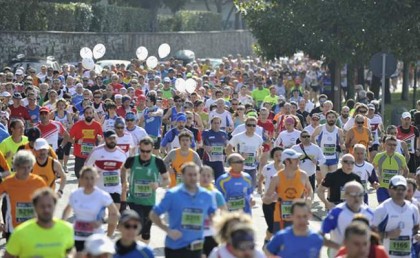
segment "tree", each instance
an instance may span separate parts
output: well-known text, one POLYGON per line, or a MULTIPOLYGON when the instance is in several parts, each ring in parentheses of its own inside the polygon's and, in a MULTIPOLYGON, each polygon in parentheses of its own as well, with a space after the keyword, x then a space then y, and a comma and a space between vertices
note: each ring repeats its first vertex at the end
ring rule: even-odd
POLYGON ((163 4, 170 9, 173 14, 174 14, 178 11, 182 9, 188 1, 189 0, 175 0, 177 1, 171 0, 163 0, 163 4))

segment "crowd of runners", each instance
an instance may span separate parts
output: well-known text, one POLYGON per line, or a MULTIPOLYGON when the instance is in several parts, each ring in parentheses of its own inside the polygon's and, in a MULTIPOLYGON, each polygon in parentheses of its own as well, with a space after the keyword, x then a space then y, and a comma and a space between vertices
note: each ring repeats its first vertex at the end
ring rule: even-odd
POLYGON ((106 68, 99 74, 82 66, 63 65, 59 71, 43 65, 38 71, 31 67, 4 68, 0 74, 0 193, 4 195, 1 212, 3 236, 7 240, 5 257, 153 257, 153 249, 147 245, 151 239, 151 225, 156 225, 166 235, 164 253, 167 258, 186 258, 319 257, 322 246, 328 246, 328 257, 418 257, 420 246, 419 241, 420 173, 420 139, 418 127, 412 119, 420 113, 420 100, 415 111, 402 113, 399 124, 386 126, 379 111, 379 103, 367 85, 355 85, 356 96, 350 96, 343 90, 344 106, 335 107, 329 98, 331 91, 331 78, 327 67, 310 59, 265 62, 257 58, 250 60, 230 56, 222 59, 221 64, 214 67, 205 58, 186 65, 172 58, 149 70, 142 61, 132 60, 130 65, 117 64, 106 68), (77 177, 79 188, 71 192, 61 218, 52 218, 59 198, 66 192, 67 176, 73 174, 77 177), (257 246, 252 217, 252 209, 262 209, 267 226, 264 246, 257 246), (316 194, 328 213, 322 222, 321 233, 310 229, 311 209, 316 194), (369 191, 376 191, 378 207, 369 206, 369 191), (194 80, 193 88, 180 87, 179 79, 194 80), (157 202, 156 193, 158 188, 166 189, 164 197, 157 202), (255 207, 257 196, 262 196, 263 207, 255 207), (74 155, 74 170, 68 167, 70 155, 74 155))

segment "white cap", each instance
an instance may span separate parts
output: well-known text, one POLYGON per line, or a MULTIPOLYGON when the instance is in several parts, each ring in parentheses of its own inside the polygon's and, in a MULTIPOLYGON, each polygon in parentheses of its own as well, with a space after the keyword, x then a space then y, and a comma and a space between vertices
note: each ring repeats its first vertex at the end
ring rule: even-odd
POLYGON ((102 234, 93 234, 86 239, 85 244, 85 252, 91 255, 97 256, 103 254, 115 254, 115 249, 114 244, 106 235, 102 234))
POLYGON ((298 159, 304 154, 294 151, 296 150, 290 149, 285 149, 282 153, 281 160, 282 162, 286 160, 287 159, 298 159))
POLYGON ((24 74, 23 70, 19 69, 17 69, 15 73, 15 75, 23 75, 24 74))
POLYGON ((390 181, 389 187, 391 188, 392 187, 399 186, 403 186, 407 188, 407 181, 403 176, 399 175, 396 175, 392 177, 390 181))
POLYGON ((115 94, 114 98, 117 99, 122 99, 122 95, 120 94, 115 94))
POLYGON ((34 146, 34 150, 48 149, 50 148, 50 146, 47 141, 43 138, 39 138, 35 140, 34 146))
POLYGON ((165 77, 163 81, 165 82, 169 82, 170 84, 171 80, 169 77, 165 77))
POLYGON ((9 92, 5 91, 1 94, 1 97, 11 97, 11 94, 9 92))
POLYGON ((409 118, 411 118, 411 114, 408 112, 403 112, 402 115, 402 119, 409 118))

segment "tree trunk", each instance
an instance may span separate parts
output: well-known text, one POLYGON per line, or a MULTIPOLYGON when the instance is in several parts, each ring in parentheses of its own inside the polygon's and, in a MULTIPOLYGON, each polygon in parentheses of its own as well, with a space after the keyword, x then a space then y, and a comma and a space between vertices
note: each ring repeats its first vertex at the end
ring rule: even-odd
POLYGON ((222 0, 213 0, 215 1, 216 9, 217 13, 221 13, 222 11, 222 0))
POLYGON ((390 85, 391 87, 390 82, 390 78, 385 78, 385 103, 387 104, 391 104, 391 100, 390 85))
POLYGON ((370 90, 371 91, 374 93, 376 99, 377 99, 384 97, 379 95, 381 86, 381 82, 380 78, 376 77, 377 76, 372 75, 372 80, 370 90))
POLYGON ((334 110, 339 113, 341 112, 342 101, 341 84, 341 71, 343 67, 340 63, 336 62, 335 69, 335 74, 333 82, 333 98, 334 110))
POLYGON ((346 100, 350 98, 352 98, 353 99, 355 94, 354 87, 354 76, 355 70, 354 65, 350 64, 347 64, 347 96, 345 96, 346 100))
POLYGON ((409 76, 410 66, 410 62, 406 60, 404 60, 403 65, 403 78, 402 89, 401 100, 408 101, 409 95, 409 85, 410 81, 409 76))
POLYGON ((151 15, 149 23, 150 31, 153 32, 157 32, 158 30, 158 17, 159 3, 156 1, 151 7, 150 9, 151 15))
POLYGON ((357 84, 360 84, 365 86, 365 81, 364 66, 362 65, 360 66, 358 66, 357 71, 357 84))
POLYGON ((229 12, 227 17, 225 21, 225 23, 223 27, 223 30, 226 30, 228 26, 230 18, 235 8, 235 6, 233 5, 229 12))
POLYGON ((208 1, 209 0, 204 0, 204 1, 207 11, 211 11, 208 1))
POLYGON ((241 29, 240 14, 241 13, 237 12, 236 11, 235 16, 234 28, 235 30, 239 30, 241 29))

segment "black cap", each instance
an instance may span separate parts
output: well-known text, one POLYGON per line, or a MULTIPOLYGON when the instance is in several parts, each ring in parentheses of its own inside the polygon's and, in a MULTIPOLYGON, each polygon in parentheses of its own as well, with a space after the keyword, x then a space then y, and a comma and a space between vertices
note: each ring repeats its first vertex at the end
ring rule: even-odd
POLYGON ((37 139, 41 137, 41 131, 36 127, 31 128, 27 129, 25 134, 28 138, 28 141, 33 142, 37 139))
POLYGON ((124 210, 121 215, 119 222, 120 224, 125 223, 130 220, 135 220, 139 222, 141 222, 140 215, 139 217, 138 213, 133 210, 124 210))
POLYGON ((108 130, 104 132, 104 137, 106 138, 116 135, 116 132, 113 130, 108 130))

